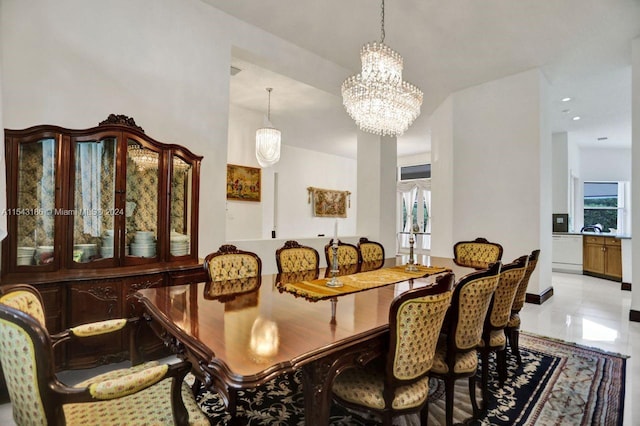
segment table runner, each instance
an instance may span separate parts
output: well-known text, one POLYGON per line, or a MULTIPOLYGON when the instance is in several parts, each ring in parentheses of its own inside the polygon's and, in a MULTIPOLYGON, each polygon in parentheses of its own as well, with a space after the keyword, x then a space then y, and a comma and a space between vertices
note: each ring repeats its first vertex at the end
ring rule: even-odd
POLYGON ((338 288, 328 287, 325 285, 331 278, 325 278, 307 281, 303 281, 292 283, 277 283, 279 290, 289 292, 297 296, 301 296, 314 301, 330 298, 396 283, 412 279, 425 277, 436 274, 450 271, 449 268, 433 266, 428 266, 416 265, 419 271, 413 272, 405 271, 406 265, 402 265, 392 267, 337 277, 344 286, 338 288))

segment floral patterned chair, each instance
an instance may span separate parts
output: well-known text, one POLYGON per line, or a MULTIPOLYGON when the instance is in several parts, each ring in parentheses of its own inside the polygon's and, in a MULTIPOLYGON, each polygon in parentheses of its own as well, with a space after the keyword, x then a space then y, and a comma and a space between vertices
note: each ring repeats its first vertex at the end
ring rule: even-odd
POLYGON ((477 238, 473 241, 463 241, 457 242, 454 246, 454 260, 457 265, 471 267, 477 269, 487 269, 491 264, 501 260, 503 252, 503 248, 500 244, 491 242, 484 238, 477 238))
MULTIPOLYGON (((199 409, 189 387, 182 382, 190 368, 190 364, 183 362, 171 365, 152 362, 103 374, 71 387, 60 382, 55 375, 53 349, 54 341, 43 325, 44 313, 40 296, 35 288, 25 285, 19 285, 6 290, 0 300, 0 357, 12 405, 13 416, 16 424, 84 425, 91 424, 114 425, 154 424, 161 425, 209 425, 208 419, 199 409)), ((90 335, 109 329, 121 327, 119 319, 95 326, 80 326, 61 334, 57 342, 69 339, 73 336, 90 335)))
POLYGON ((313 270, 317 270, 319 267, 319 255, 316 249, 312 248, 312 247, 300 245, 297 241, 290 240, 285 242, 284 246, 278 249, 275 253, 278 273, 288 273, 313 270))
MULTIPOLYGON (((337 252, 338 262, 338 266, 341 268, 346 266, 359 265, 361 261, 358 249, 354 244, 344 243, 338 239, 338 248, 337 252)), ((324 248, 327 265, 327 269, 330 269, 332 265, 332 249, 333 239, 331 239, 329 243, 324 248)))
POLYGON ((430 376, 441 379, 445 382, 446 404, 445 410, 447 426, 453 425, 454 389, 455 381, 461 378, 468 378, 469 390, 473 411, 474 419, 480 415, 476 398, 475 377, 478 365, 478 357, 476 349, 479 345, 482 337, 484 323, 492 297, 497 287, 500 274, 501 262, 496 262, 488 269, 471 273, 459 279, 454 289, 451 305, 443 326, 444 332, 439 339, 430 376))
POLYGON ((518 287, 511 310, 509 321, 505 330, 509 341, 509 345, 512 353, 516 355, 518 364, 522 363, 519 347, 519 332, 521 321, 519 313, 524 306, 526 298, 526 292, 530 278, 536 267, 540 253, 540 250, 534 250, 529 256, 525 274, 518 287))
POLYGON ((362 263, 376 262, 385 259, 385 254, 384 247, 380 243, 368 240, 369 239, 365 237, 360 238, 357 248, 360 254, 360 258, 362 263))
POLYGON ((435 285, 407 291, 398 296, 392 303, 389 314, 389 347, 384 357, 371 361, 361 368, 350 368, 340 373, 335 379, 332 390, 335 399, 339 404, 356 409, 365 409, 382 417, 383 425, 391 425, 393 416, 416 412, 421 412, 421 424, 427 424, 428 410, 429 379, 428 374, 432 364, 440 330, 451 300, 451 290, 454 280, 453 274, 449 273, 438 278, 435 285))
POLYGON ((482 377, 483 407, 486 407, 489 398, 488 385, 489 355, 492 351, 496 353, 499 380, 502 385, 505 381, 507 373, 506 356, 506 341, 505 328, 508 323, 515 294, 524 276, 529 256, 525 255, 502 267, 498 284, 491 302, 488 314, 485 321, 482 338, 478 349, 482 360, 482 377))
POLYGON ((261 276, 261 259, 254 253, 237 249, 235 245, 222 245, 217 252, 211 253, 205 257, 204 263, 204 267, 208 274, 209 281, 224 281, 261 276))

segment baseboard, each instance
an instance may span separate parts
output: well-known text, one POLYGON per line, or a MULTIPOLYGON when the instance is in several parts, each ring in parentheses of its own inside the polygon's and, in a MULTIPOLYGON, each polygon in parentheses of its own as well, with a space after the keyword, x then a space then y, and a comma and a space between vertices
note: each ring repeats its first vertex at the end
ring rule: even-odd
POLYGON ((529 303, 541 305, 543 303, 553 296, 553 287, 548 287, 547 289, 543 290, 543 292, 539 294, 535 294, 529 293, 526 294, 526 302, 529 303))
POLYGON ((630 310, 629 315, 629 320, 635 322, 640 322, 640 311, 634 310, 630 310))
POLYGON ((633 284, 629 283, 622 282, 621 285, 621 290, 630 291, 632 290, 632 285, 633 284))
POLYGON ((583 275, 585 275, 603 279, 611 281, 622 282, 622 278, 614 277, 608 275, 587 271, 583 271, 583 275))

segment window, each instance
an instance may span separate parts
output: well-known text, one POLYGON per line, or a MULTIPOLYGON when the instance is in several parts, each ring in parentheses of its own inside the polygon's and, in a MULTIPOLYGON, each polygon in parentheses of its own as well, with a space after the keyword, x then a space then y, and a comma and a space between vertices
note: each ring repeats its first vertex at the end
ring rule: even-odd
POLYGON ((584 182, 584 226, 590 226, 597 225, 601 227, 602 231, 608 232, 610 228, 621 230, 622 227, 621 218, 624 213, 625 204, 624 201, 624 182, 584 182))
POLYGON ((421 165, 405 166, 400 167, 400 181, 404 181, 408 180, 419 179, 431 178, 431 164, 419 164, 421 165))

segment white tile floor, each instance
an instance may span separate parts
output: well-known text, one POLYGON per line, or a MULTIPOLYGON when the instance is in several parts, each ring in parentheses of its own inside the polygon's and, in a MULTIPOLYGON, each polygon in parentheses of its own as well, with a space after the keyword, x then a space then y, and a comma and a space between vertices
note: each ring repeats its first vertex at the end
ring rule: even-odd
MULTIPOLYGON (((542 335, 552 337, 631 356, 627 363, 624 426, 640 425, 640 406, 632 407, 631 400, 640 401, 640 363, 636 359, 640 354, 640 323, 628 321, 631 296, 630 292, 620 290, 620 283, 613 282, 580 275, 553 273, 554 296, 542 305, 526 304, 522 312, 522 324, 523 330, 542 335)), ((15 425, 11 416, 10 404, 2 404, 0 408, 0 425, 15 425)))

